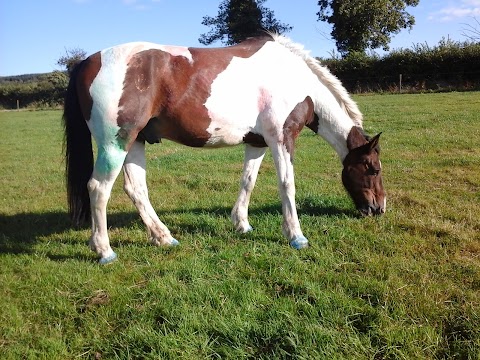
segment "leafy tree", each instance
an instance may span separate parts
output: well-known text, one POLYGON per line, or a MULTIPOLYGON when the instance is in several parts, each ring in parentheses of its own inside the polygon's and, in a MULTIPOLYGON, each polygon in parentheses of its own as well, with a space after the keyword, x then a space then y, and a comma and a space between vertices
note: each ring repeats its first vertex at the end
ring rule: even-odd
POLYGON ((331 35, 335 40, 338 51, 344 56, 353 52, 364 52, 367 48, 374 49, 382 47, 385 50, 389 50, 389 43, 391 39, 391 34, 397 34, 403 29, 411 29, 415 23, 415 18, 405 10, 407 6, 417 6, 420 0, 319 0, 318 3, 320 10, 317 14, 320 21, 325 21, 334 26, 331 35))
POLYGON ((62 56, 58 59, 56 64, 65 68, 69 72, 73 69, 74 65, 81 61, 81 60, 85 59, 86 55, 85 51, 79 48, 75 48, 71 49, 65 49, 65 55, 62 56))
POLYGON ((64 73, 66 72, 58 71, 53 71, 46 76, 46 80, 55 88, 66 89, 68 85, 68 78, 67 74, 64 73))
POLYGON ((203 18, 202 25, 213 27, 210 31, 201 35, 198 41, 205 45, 209 45, 219 40, 226 45, 232 45, 240 42, 248 37, 259 35, 264 30, 281 33, 291 31, 292 27, 277 20, 274 16, 274 12, 263 5, 266 0, 223 0, 219 6, 219 11, 217 17, 205 16, 203 18))

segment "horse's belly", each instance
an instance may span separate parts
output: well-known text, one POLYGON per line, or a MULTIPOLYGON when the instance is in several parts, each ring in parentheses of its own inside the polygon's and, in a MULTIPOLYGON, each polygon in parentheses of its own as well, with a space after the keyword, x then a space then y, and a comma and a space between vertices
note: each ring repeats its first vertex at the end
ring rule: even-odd
POLYGON ((211 125, 206 129, 210 136, 205 145, 207 147, 212 147, 231 146, 236 145, 242 143, 245 136, 250 130, 254 125, 240 124, 231 123, 227 120, 223 119, 212 119, 211 125))
POLYGON ((235 145, 243 142, 243 137, 256 126, 259 114, 259 110, 256 104, 258 100, 257 93, 252 91, 249 95, 242 92, 232 93, 231 89, 222 94, 211 94, 204 105, 208 112, 208 116, 210 123, 206 130, 210 134, 210 138, 205 146, 222 146, 235 145))

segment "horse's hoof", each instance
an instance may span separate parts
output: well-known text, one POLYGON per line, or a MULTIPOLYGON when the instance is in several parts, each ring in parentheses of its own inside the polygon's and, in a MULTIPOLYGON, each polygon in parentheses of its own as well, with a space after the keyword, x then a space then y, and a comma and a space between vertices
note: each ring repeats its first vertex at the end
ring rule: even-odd
POLYGON ((176 246, 180 245, 180 242, 177 240, 173 238, 172 237, 171 244, 170 242, 169 246, 176 246))
POLYGON ((242 234, 246 234, 253 231, 253 227, 250 225, 248 225, 248 227, 246 229, 242 230, 241 231, 242 234))
POLYGON ((303 236, 297 236, 290 242, 290 246, 297 250, 299 250, 308 247, 308 240, 303 236))
POLYGON ((117 259, 117 255, 114 251, 111 255, 100 259, 99 262, 100 265, 105 265, 109 264, 113 262, 117 259))

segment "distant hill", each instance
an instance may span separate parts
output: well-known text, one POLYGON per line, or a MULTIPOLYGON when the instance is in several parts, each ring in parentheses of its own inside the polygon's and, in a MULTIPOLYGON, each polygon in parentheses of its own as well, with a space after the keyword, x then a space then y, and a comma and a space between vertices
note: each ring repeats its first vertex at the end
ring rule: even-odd
POLYGON ((38 73, 36 74, 28 74, 9 76, 0 76, 0 84, 11 83, 19 83, 34 82, 41 81, 48 77, 49 73, 38 73))

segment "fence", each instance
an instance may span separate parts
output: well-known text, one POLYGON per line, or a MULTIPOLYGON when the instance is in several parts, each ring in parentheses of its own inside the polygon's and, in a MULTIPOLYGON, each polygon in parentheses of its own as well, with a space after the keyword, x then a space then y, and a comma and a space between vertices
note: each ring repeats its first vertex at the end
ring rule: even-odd
POLYGON ((371 77, 343 77, 342 74, 336 74, 340 79, 349 92, 358 93, 380 92, 401 93, 430 92, 459 91, 469 91, 480 90, 480 72, 452 72, 448 73, 413 74, 405 73, 399 73, 387 76, 382 75, 371 77))

